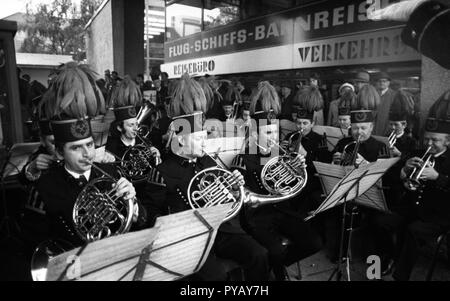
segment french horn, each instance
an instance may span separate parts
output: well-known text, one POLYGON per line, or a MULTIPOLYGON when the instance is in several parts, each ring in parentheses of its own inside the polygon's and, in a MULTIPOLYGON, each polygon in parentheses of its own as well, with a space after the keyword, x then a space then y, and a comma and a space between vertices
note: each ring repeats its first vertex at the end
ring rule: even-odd
POLYGON ((233 174, 223 163, 208 155, 216 162, 218 167, 214 167, 203 170, 195 175, 191 180, 188 187, 187 195, 190 206, 194 209, 202 208, 227 203, 234 203, 224 220, 225 221, 229 220, 236 216, 245 204, 254 207, 266 204, 272 204, 284 201, 297 196, 305 186, 307 181, 307 173, 300 157, 297 153, 285 153, 284 155, 275 157, 269 160, 264 166, 261 173, 261 180, 269 195, 257 194, 237 183, 233 174))
MULTIPOLYGON (((128 232, 132 224, 135 206, 135 199, 126 200, 122 197, 115 197, 115 183, 118 181, 93 163, 92 167, 100 171, 104 176, 89 182, 78 195, 73 207, 72 216, 75 231, 81 239, 87 243, 115 235, 122 234, 128 232)), ((63 240, 47 240, 40 244, 34 252, 31 262, 31 273, 34 281, 45 280, 46 276, 48 263, 51 258, 74 248, 72 244, 63 240)))

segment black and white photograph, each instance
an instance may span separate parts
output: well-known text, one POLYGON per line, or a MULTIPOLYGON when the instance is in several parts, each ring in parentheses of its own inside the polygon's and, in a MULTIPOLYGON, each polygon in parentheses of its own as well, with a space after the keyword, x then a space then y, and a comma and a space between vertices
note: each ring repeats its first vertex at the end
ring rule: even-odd
POLYGON ((331 282, 450 282, 450 0, 9 0, 0 4, 0 281, 133 281, 172 284, 155 290, 177 298, 219 299, 237 297, 274 297, 297 293, 308 282, 316 288, 331 282))

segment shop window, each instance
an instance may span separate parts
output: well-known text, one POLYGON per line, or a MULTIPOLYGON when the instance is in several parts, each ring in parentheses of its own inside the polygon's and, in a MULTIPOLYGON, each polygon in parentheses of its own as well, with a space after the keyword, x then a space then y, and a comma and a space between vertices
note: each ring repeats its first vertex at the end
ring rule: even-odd
POLYGON ((167 41, 173 40, 193 34, 202 31, 202 0, 185 0, 183 1, 179 1, 166 7, 166 35, 167 41))
POLYGON ((216 1, 209 0, 205 0, 204 19, 204 26, 205 30, 219 26, 226 25, 230 23, 235 22, 240 20, 240 12, 239 8, 241 0, 216 1))

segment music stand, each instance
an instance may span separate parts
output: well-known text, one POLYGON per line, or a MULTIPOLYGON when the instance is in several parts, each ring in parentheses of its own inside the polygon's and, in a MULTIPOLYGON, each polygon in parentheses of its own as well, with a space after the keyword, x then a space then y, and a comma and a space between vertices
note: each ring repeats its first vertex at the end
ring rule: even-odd
POLYGON ((11 236, 11 228, 16 228, 14 229, 20 234, 20 228, 15 219, 10 217, 7 206, 6 193, 6 189, 5 184, 11 185, 11 181, 5 183, 7 179, 14 179, 14 182, 17 182, 17 177, 23 167, 26 163, 30 154, 32 153, 39 147, 40 143, 17 143, 12 146, 7 153, 5 160, 1 168, 0 173, 0 188, 2 192, 2 196, 3 215, 0 224, 0 233, 5 229, 6 234, 5 236, 5 240, 11 238, 18 239, 11 236))
POLYGON ((217 231, 227 214, 232 204, 225 204, 216 206, 194 210, 189 210, 174 214, 163 216, 158 218, 153 228, 106 238, 66 252, 50 259, 44 279, 52 281, 56 280, 141 281, 169 281, 181 279, 198 271, 205 262, 214 242, 217 231))
MULTIPOLYGON (((369 199, 373 203, 362 202, 360 197, 379 181, 386 171, 397 162, 399 158, 379 160, 376 162, 360 166, 357 168, 337 166, 334 168, 330 168, 332 175, 330 176, 336 178, 340 171, 350 170, 343 178, 338 181, 324 201, 314 213, 305 220, 308 220, 320 213, 343 203, 341 234, 338 263, 329 279, 330 281, 336 273, 339 281, 342 276, 341 264, 344 251, 344 240, 347 208, 348 204, 353 204, 351 218, 350 222, 349 235, 346 248, 347 278, 350 282, 350 270, 349 272, 350 261, 349 256, 353 223, 353 218, 355 214, 356 205, 361 205, 366 206, 380 210, 388 210, 383 198, 379 199, 369 199)), ((318 171, 323 170, 320 162, 313 162, 318 171)))

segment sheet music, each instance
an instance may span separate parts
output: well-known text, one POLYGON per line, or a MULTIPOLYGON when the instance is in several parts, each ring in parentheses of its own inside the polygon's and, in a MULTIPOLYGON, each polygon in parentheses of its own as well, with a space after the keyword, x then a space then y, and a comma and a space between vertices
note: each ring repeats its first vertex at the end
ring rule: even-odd
MULTIPOLYGON (((85 249, 79 248, 66 252, 51 259, 48 268, 47 280, 57 280, 63 275, 63 280, 70 280, 64 272, 67 268, 71 256, 76 255, 81 264, 81 280, 132 280, 143 249, 152 243, 152 247, 149 260, 169 270, 185 276, 191 274, 204 263, 213 244, 217 230, 225 217, 231 204, 225 204, 197 210, 213 229, 212 233, 194 213, 194 209, 170 215, 159 217, 154 227, 150 229, 120 235, 89 243, 85 249)), ((181 277, 164 271, 147 263, 142 280, 174 280, 181 277)))
POLYGON ((328 146, 328 150, 331 151, 334 149, 337 144, 339 140, 345 137, 345 132, 341 129, 336 127, 326 126, 316 125, 313 127, 313 131, 321 135, 326 134, 328 146))
POLYGON ((13 145, 10 151, 11 155, 8 163, 5 168, 4 175, 5 177, 12 176, 19 174, 22 169, 25 165, 28 160, 29 156, 39 148, 40 144, 39 142, 35 143, 18 143, 13 145))
POLYGON ((321 212, 343 203, 345 200, 349 201, 354 200, 358 204, 381 210, 386 210, 387 206, 385 202, 384 196, 382 196, 382 190, 374 185, 379 181, 385 172, 397 162, 400 158, 392 158, 390 159, 380 159, 373 163, 362 165, 358 169, 353 168, 350 172, 347 172, 348 169, 353 167, 344 167, 337 165, 328 164, 317 162, 313 162, 323 183, 329 183, 325 186, 325 192, 329 192, 326 199, 315 212, 313 216, 321 212), (330 191, 331 184, 342 173, 346 174, 342 179, 338 180, 330 191))

